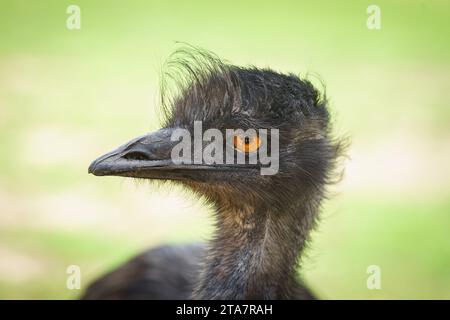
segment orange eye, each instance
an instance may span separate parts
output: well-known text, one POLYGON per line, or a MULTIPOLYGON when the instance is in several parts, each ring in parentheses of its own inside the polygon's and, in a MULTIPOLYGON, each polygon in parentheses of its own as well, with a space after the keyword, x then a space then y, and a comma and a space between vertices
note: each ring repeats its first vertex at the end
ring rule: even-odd
POLYGON ((234 136, 234 148, 242 152, 249 153, 257 151, 261 145, 261 140, 257 135, 250 137, 246 136, 244 137, 236 135, 237 136, 234 136))

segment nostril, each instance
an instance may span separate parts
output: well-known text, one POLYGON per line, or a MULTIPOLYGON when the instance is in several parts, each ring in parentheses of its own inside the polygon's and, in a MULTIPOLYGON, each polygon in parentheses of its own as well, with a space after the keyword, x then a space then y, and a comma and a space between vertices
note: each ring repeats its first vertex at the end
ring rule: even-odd
POLYGON ((122 157, 128 160, 134 160, 145 161, 152 160, 148 155, 142 152, 138 151, 131 151, 122 157))

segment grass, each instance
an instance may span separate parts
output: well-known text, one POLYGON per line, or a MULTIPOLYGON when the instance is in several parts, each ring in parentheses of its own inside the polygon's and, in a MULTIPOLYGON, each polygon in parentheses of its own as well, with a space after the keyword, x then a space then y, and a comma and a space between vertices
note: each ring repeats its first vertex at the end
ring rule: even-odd
POLYGON ((447 240, 446 231, 450 222, 449 217, 450 203, 447 197, 417 199, 406 202, 401 198, 384 195, 381 202, 370 195, 355 197, 342 197, 339 208, 330 208, 326 211, 334 213, 326 218, 314 238, 310 255, 313 257, 305 261, 306 277, 319 289, 323 296, 343 299, 378 298, 425 299, 436 298, 449 298, 450 278, 450 246, 447 240), (376 265, 380 267, 382 275, 382 290, 368 290, 366 286, 367 275, 366 270, 369 265, 376 265))
POLYGON ((338 133, 350 135, 352 139, 347 175, 334 198, 324 208, 322 223, 314 235, 303 269, 306 280, 322 298, 450 298, 449 187, 450 49, 446 34, 450 27, 450 5, 445 1, 378 1, 382 14, 382 30, 372 32, 365 27, 367 2, 363 1, 328 2, 284 1, 275 4, 262 1, 231 2, 129 1, 126 9, 118 2, 77 0, 82 12, 82 30, 70 31, 65 28, 66 8, 72 2, 47 0, 39 3, 23 1, 2 1, 0 13, 0 180, 0 298, 75 298, 80 292, 65 289, 67 265, 76 264, 82 268, 83 286, 96 276, 145 248, 167 242, 185 242, 203 240, 210 234, 210 211, 190 195, 176 188, 159 192, 152 186, 137 186, 119 179, 98 179, 85 173, 91 160, 125 140, 159 127, 155 115, 159 69, 166 56, 177 47, 174 41, 183 41, 209 49, 237 64, 249 64, 307 75, 314 81, 324 80, 338 133), (382 290, 367 290, 367 266, 379 265, 382 273, 382 290))

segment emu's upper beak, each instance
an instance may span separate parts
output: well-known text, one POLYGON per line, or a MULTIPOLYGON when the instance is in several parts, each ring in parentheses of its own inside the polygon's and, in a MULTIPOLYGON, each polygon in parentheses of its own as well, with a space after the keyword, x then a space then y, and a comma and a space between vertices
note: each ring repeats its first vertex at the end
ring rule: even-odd
POLYGON ((98 176, 124 176, 129 177, 152 178, 156 179, 161 178, 170 178, 165 174, 161 174, 161 171, 176 170, 181 165, 175 165, 171 159, 171 154, 172 146, 176 143, 170 140, 172 129, 161 129, 161 130, 136 138, 114 150, 96 159, 89 167, 88 172, 98 176))

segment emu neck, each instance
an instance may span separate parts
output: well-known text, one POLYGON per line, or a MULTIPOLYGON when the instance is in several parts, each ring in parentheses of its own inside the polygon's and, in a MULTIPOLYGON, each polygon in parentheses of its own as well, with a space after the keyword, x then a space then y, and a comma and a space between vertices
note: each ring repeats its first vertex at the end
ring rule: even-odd
POLYGON ((278 211, 268 207, 244 207, 239 209, 223 207, 218 210, 217 231, 215 237, 211 242, 205 260, 198 285, 192 297, 200 299, 288 299, 294 296, 298 287, 296 276, 297 259, 304 246, 310 230, 312 227, 316 210, 306 204, 294 203, 278 211))

